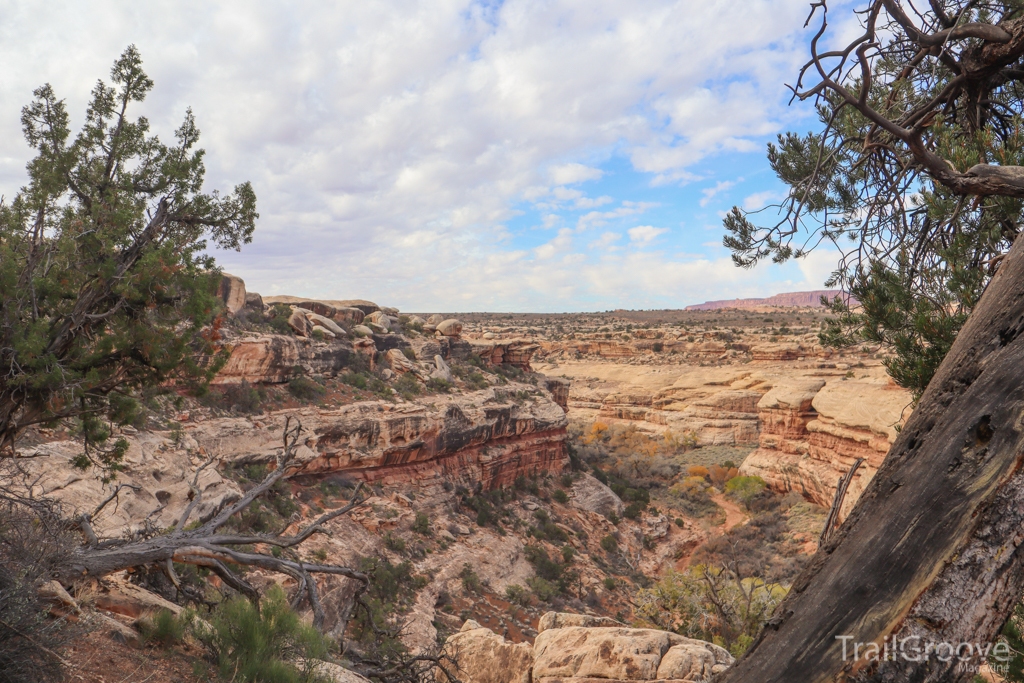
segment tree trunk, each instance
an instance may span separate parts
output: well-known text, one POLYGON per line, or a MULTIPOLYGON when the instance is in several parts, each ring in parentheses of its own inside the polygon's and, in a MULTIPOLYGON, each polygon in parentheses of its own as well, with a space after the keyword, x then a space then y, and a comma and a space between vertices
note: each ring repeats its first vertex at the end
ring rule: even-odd
POLYGON ((947 645, 992 643, 1024 591, 1024 345, 1024 238, 1018 238, 868 487, 837 534, 819 550, 750 651, 719 679, 727 683, 811 682, 845 680, 874 681, 964 681, 973 678, 972 668, 984 663, 986 656, 950 656, 947 645), (938 649, 925 658, 922 652, 929 642, 938 649))

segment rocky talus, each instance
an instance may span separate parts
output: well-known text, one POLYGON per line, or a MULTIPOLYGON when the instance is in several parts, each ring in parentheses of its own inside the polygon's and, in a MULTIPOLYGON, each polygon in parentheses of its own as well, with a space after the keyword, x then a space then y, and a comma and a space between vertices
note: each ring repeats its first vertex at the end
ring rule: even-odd
MULTIPOLYGON (((677 683, 695 683, 707 681, 733 663, 733 658, 726 650, 714 644, 655 629, 627 628, 607 618, 586 615, 549 612, 541 618, 535 643, 512 643, 472 620, 467 621, 460 632, 447 639, 446 648, 458 661, 460 682, 465 683, 623 683, 629 681, 663 681, 677 683)), ((441 683, 447 683, 444 673, 438 675, 441 683)))

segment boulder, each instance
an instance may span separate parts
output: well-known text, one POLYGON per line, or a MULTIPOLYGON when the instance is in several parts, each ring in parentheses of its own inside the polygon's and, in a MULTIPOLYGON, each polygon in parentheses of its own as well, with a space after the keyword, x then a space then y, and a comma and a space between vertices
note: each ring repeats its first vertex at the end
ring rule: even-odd
POLYGON ((393 307, 381 306, 381 311, 391 317, 397 318, 399 314, 399 309, 393 307))
POLYGON ((655 680, 663 678, 660 669, 666 654, 676 648, 682 646, 666 664, 665 673, 682 674, 671 676, 674 680, 704 681, 733 662, 732 656, 721 647, 702 641, 688 638, 666 631, 617 627, 567 627, 545 630, 537 635, 534 645, 533 681, 539 681, 546 678, 571 679, 594 678, 624 681, 655 680))
MULTIPOLYGON (((511 643, 489 629, 481 627, 477 622, 468 619, 460 632, 447 639, 446 650, 455 654, 458 667, 458 676, 461 683, 530 683, 533 660, 533 647, 528 643, 511 643)), ((442 672, 438 672, 438 683, 448 683, 447 678, 442 672)))
POLYGON ((461 334, 463 326, 461 322, 456 319, 447 319, 437 325, 437 332, 447 337, 459 337, 461 334))
POLYGON ((359 336, 365 337, 369 337, 373 335, 374 331, 369 327, 365 325, 360 324, 356 325, 352 328, 353 332, 359 336))
POLYGON ((401 350, 397 349, 391 349, 386 352, 385 357, 392 370, 397 374, 403 374, 411 372, 418 376, 423 370, 417 364, 407 358, 401 350))
POLYGON ((320 325, 313 325, 310 331, 311 336, 314 333, 318 332, 325 337, 332 339, 336 338, 338 336, 336 334, 324 327, 320 325))
POLYGON ((244 309, 257 313, 262 314, 264 310, 265 306, 261 295, 255 292, 246 292, 244 309))
POLYGON ((421 317, 417 315, 413 315, 409 317, 409 323, 415 325, 422 325, 427 322, 421 317))
POLYGON ((307 337, 311 331, 311 325, 303 312, 298 309, 293 309, 293 310, 286 323, 300 336, 307 337))
POLYGON ((453 375, 449 366, 440 355, 434 355, 434 361, 435 369, 430 375, 431 378, 440 379, 446 382, 452 383, 454 379, 453 375))
POLYGON ((378 311, 368 315, 364 319, 364 324, 375 324, 381 327, 385 330, 390 330, 391 326, 391 319, 386 314, 381 311, 378 311))
POLYGON ((307 669, 316 676, 317 680, 323 681, 326 683, 370 683, 370 680, 357 673, 338 664, 321 660, 309 660, 305 662, 300 660, 297 665, 300 670, 307 669))
POLYGON ((362 323, 365 317, 365 313, 358 308, 350 307, 336 308, 332 318, 340 324, 347 324, 354 325, 362 323))
POLYGON ((245 307, 246 303, 246 294, 244 282, 241 278, 226 273, 222 273, 222 277, 218 286, 217 295, 222 301, 227 309, 232 315, 237 313, 245 307))
POLYGON ((367 315, 375 312, 381 310, 380 306, 372 302, 364 300, 342 300, 333 303, 339 308, 355 308, 360 310, 367 315))
POLYGON ((590 615, 549 611, 540 617, 537 628, 538 633, 555 628, 578 627, 622 627, 622 623, 610 618, 590 615))
POLYGON ((589 474, 582 474, 573 484, 571 491, 572 495, 571 503, 576 507, 608 517, 613 513, 617 516, 621 516, 625 508, 623 501, 608 487, 589 474))
POLYGON ((294 306, 305 309, 322 316, 329 317, 333 317, 336 311, 335 307, 325 302, 313 300, 306 300, 302 301, 294 302, 294 306))
POLYGON ((346 336, 346 332, 332 319, 310 311, 305 313, 307 319, 313 324, 325 328, 331 332, 333 336, 341 337, 346 336))
POLYGON ((437 325, 445 320, 443 316, 439 314, 433 314, 428 317, 426 322, 432 325, 437 325))

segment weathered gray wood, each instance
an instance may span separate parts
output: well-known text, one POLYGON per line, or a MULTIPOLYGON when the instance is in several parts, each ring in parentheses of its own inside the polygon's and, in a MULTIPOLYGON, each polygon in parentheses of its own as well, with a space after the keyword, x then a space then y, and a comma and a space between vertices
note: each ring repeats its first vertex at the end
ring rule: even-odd
POLYGON ((814 682, 840 680, 905 681, 969 681, 974 674, 957 670, 957 659, 944 663, 933 656, 926 664, 901 660, 878 663, 844 661, 840 636, 851 636, 848 642, 883 643, 886 637, 916 635, 935 642, 992 642, 1024 590, 1024 388, 1024 239, 1017 240, 867 489, 835 537, 823 546, 797 581, 757 643, 719 680, 730 683, 814 682))

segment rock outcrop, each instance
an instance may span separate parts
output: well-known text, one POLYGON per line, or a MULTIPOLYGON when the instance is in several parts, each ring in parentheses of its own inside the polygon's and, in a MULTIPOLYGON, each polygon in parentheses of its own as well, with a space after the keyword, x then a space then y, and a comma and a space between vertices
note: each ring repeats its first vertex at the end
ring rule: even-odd
POLYGON ((465 624, 462 631, 448 639, 447 644, 457 656, 462 683, 583 683, 641 681, 672 681, 676 683, 695 683, 707 681, 733 663, 733 657, 721 647, 665 631, 606 625, 609 620, 581 615, 547 613, 540 621, 546 627, 540 630, 532 647, 526 643, 514 644, 471 621, 465 624))
MULTIPOLYGON (((531 385, 512 384, 456 396, 433 396, 410 403, 394 404, 383 401, 363 402, 331 409, 305 409, 298 414, 308 435, 301 474, 343 473, 355 479, 428 486, 442 479, 471 484, 480 483, 485 489, 512 485, 519 475, 562 471, 569 462, 565 447, 567 419, 563 410, 545 393, 540 393, 531 385), (535 395, 528 401, 515 402, 516 392, 532 389, 535 395)), ((264 415, 256 420, 221 418, 187 425, 186 431, 206 453, 225 461, 270 462, 280 448, 280 436, 285 414, 264 415)))
POLYGON ((244 281, 239 277, 225 273, 223 273, 220 282, 218 286, 217 295, 224 304, 229 313, 233 315, 239 312, 246 306, 247 296, 244 281))
MULTIPOLYGON (((308 339, 281 335, 255 335, 234 340, 224 346, 229 350, 229 358, 213 380, 213 384, 232 384, 244 381, 251 383, 278 383, 287 381, 294 376, 296 366, 308 374, 316 376, 335 376, 349 365, 356 350, 347 340, 332 340, 328 342, 316 342, 308 339)), ((297 315, 301 320, 306 321, 305 315, 297 315)))
POLYGON ((910 393, 880 378, 859 381, 840 378, 831 380, 809 379, 780 383, 765 395, 757 405, 762 426, 759 447, 746 458, 740 469, 742 474, 761 476, 774 489, 782 492, 794 490, 823 507, 831 505, 838 479, 847 472, 857 457, 865 460, 851 484, 840 516, 844 518, 879 467, 897 433, 896 428, 910 402, 910 393))

